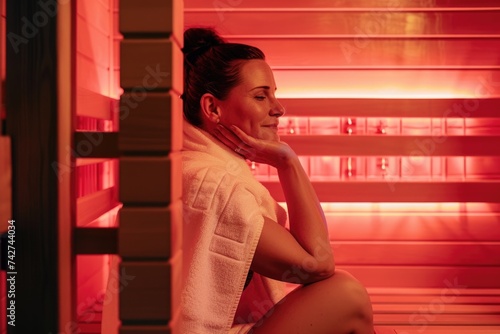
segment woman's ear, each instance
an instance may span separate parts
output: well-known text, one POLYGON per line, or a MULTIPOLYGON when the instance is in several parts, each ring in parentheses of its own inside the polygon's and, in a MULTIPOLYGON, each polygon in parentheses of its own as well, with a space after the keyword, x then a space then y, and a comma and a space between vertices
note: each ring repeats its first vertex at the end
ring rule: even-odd
POLYGON ((218 100, 213 95, 209 93, 205 93, 200 100, 200 105, 202 114, 204 119, 209 123, 215 124, 219 123, 220 117, 220 110, 218 107, 218 100))

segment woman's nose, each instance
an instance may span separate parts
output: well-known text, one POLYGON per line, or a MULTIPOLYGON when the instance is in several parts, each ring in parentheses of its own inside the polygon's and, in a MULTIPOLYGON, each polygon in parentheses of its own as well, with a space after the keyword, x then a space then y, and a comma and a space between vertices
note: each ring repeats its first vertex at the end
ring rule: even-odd
POLYGON ((276 99, 273 107, 271 111, 272 112, 272 116, 280 117, 284 115, 285 113, 285 109, 281 103, 276 99))

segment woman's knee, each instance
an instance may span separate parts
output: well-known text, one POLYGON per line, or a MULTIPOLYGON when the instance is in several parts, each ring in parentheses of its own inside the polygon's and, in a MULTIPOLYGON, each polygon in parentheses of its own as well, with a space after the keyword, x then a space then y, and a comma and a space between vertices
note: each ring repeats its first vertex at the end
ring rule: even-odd
POLYGON ((337 270, 334 275, 330 277, 326 283, 331 287, 327 290, 330 290, 332 303, 338 308, 339 302, 341 303, 343 308, 347 311, 348 310, 354 317, 358 317, 367 321, 372 322, 372 308, 370 299, 366 289, 359 281, 350 274, 341 270, 337 270))

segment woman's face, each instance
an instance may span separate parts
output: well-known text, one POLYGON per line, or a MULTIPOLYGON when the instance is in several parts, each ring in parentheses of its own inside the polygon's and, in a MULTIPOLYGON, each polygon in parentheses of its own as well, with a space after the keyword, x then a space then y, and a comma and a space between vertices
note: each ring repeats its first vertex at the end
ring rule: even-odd
POLYGON ((241 66, 240 75, 241 82, 231 90, 227 98, 223 101, 219 101, 220 113, 220 121, 224 126, 236 125, 249 135, 259 139, 270 140, 279 140, 278 131, 278 118, 284 114, 284 108, 275 97, 276 85, 272 71, 268 64, 263 60, 248 60, 241 66))

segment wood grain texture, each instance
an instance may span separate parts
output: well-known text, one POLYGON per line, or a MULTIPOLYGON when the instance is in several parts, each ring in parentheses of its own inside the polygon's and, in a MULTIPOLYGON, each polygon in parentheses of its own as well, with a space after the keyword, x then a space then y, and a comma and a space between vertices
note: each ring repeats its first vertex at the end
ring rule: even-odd
MULTIPOLYGON (((16 245, 24 245, 16 248, 16 270, 24 275, 18 275, 16 279, 16 333, 59 333, 58 321, 60 302, 55 296, 59 295, 58 240, 58 174, 51 164, 58 161, 57 149, 58 137, 58 109, 57 62, 53 61, 58 58, 56 42, 57 30, 56 19, 49 19, 25 44, 7 48, 6 53, 7 64, 6 89, 9 93, 7 104, 7 132, 12 141, 12 156, 13 176, 12 180, 13 198, 12 216, 16 221, 16 245)), ((8 0, 7 11, 7 31, 23 37, 26 19, 40 14, 40 8, 37 2, 24 2, 8 0)))
POLYGON ((181 250, 182 231, 181 227, 182 221, 182 205, 181 201, 177 201, 169 206, 156 208, 152 207, 125 207, 120 210, 119 217, 119 255, 124 259, 142 259, 157 260, 162 259, 166 260, 181 250))
POLYGON ((181 101, 177 95, 170 93, 146 93, 138 100, 139 95, 132 93, 126 93, 121 96, 120 109, 120 121, 119 148, 122 153, 149 152, 156 154, 180 150, 182 145, 179 134, 182 128, 182 112, 181 101))
POLYGON ((151 261, 145 262, 138 262, 122 261, 120 267, 121 277, 128 277, 127 286, 123 287, 120 292, 120 317, 123 325, 131 324, 135 321, 146 321, 167 324, 169 320, 173 318, 173 313, 178 305, 180 293, 176 293, 173 284, 173 280, 177 280, 180 264, 179 262, 180 256, 178 256, 168 262, 155 262, 151 261))
POLYGON ((178 64, 182 59, 182 55, 179 47, 174 43, 172 39, 160 38, 162 39, 125 39, 121 41, 120 56, 120 65, 121 69, 120 82, 121 87, 125 90, 129 90, 138 94, 144 94, 151 91, 166 91, 173 88, 176 92, 182 92, 182 67, 171 65, 178 64))
POLYGON ((176 175, 180 175, 181 167, 180 155, 176 154, 171 154, 167 157, 122 157, 120 160, 120 201, 125 204, 154 205, 166 205, 180 198, 182 191, 181 179, 176 175))

